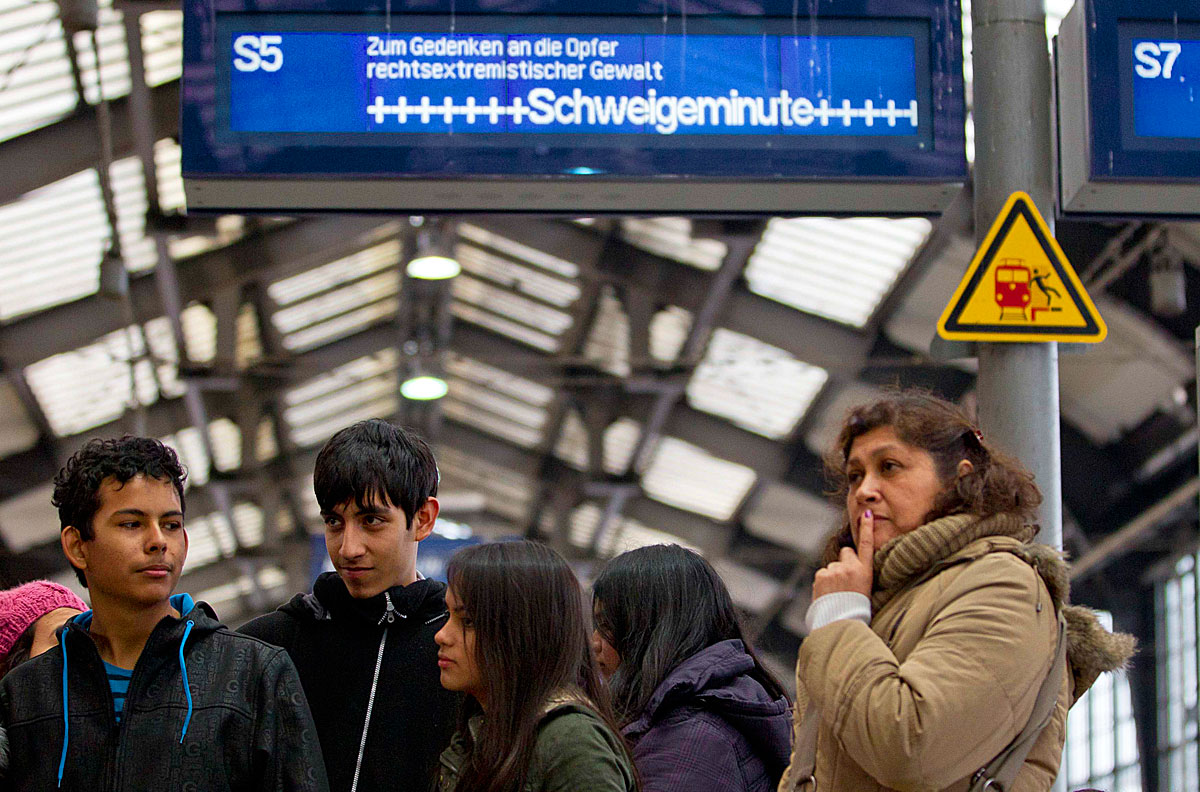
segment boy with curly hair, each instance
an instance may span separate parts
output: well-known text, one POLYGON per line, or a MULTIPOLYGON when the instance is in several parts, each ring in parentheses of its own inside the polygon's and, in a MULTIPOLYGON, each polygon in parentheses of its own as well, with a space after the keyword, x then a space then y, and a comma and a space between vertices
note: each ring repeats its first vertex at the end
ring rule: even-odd
POLYGON ((92 609, 71 619, 58 631, 58 646, 15 669, 0 682, 0 728, 7 731, 9 763, 0 774, 5 790, 125 790, 202 789, 208 792, 275 790, 327 792, 327 780, 315 729, 293 662, 283 650, 224 628, 207 604, 174 592, 187 557, 188 539, 184 524, 184 470, 173 450, 152 438, 127 437, 117 440, 92 440, 73 456, 56 478, 52 503, 59 511, 63 552, 90 594, 92 609))

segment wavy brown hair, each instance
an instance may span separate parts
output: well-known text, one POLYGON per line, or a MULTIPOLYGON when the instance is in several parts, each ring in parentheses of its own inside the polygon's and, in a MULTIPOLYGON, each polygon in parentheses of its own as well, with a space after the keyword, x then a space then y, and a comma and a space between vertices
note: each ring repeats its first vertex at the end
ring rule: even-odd
POLYGON ((555 550, 528 540, 477 545, 458 552, 447 566, 448 583, 474 624, 476 661, 486 692, 488 711, 476 736, 467 727, 468 720, 482 709, 475 697, 468 697, 460 711, 459 729, 468 742, 469 756, 455 788, 472 792, 514 792, 524 788, 534 754, 539 724, 550 700, 562 697, 583 698, 612 731, 630 766, 634 766, 622 739, 590 648, 590 625, 580 584, 566 561, 555 550))
MULTIPOLYGON (((824 457, 826 474, 833 486, 831 494, 844 509, 848 486, 846 463, 856 438, 878 428, 891 427, 901 441, 931 454, 943 488, 925 522, 949 515, 963 513, 987 516, 1004 513, 1017 515, 1032 523, 1043 498, 1031 473, 1015 458, 999 450, 980 433, 975 424, 962 408, 921 389, 893 390, 874 402, 853 407, 844 419, 835 444, 824 457), (957 465, 964 459, 971 462, 973 469, 965 475, 957 476, 957 465)), ((826 547, 825 555, 836 557, 838 546, 852 546, 848 519, 826 547)))

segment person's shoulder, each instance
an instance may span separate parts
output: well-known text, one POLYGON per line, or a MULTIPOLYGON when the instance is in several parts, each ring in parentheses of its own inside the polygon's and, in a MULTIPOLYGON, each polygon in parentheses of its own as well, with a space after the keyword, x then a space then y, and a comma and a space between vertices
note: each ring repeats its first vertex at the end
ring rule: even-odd
POLYGON ((540 750, 544 747, 553 750, 565 747, 568 749, 596 741, 597 736, 603 738, 605 742, 611 742, 615 737, 608 726, 597 713, 588 706, 574 704, 553 709, 543 716, 538 733, 538 745, 540 750))
POLYGON ((244 636, 256 638, 277 646, 282 645, 289 638, 293 637, 300 627, 300 620, 295 616, 283 610, 276 610, 250 620, 237 628, 236 632, 244 636))
POLYGON ((277 644, 263 637, 234 630, 222 625, 217 629, 202 636, 199 642, 209 642, 213 645, 222 647, 232 651, 233 655, 238 661, 236 665, 244 667, 248 673, 258 673, 282 655, 287 656, 286 650, 277 644))

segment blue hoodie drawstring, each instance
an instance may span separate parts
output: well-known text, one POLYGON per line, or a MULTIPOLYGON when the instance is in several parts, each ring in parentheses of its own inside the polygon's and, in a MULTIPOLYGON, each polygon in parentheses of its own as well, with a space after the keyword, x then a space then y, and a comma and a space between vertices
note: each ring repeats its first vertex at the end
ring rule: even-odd
POLYGON ((188 678, 184 656, 184 649, 187 641, 194 626, 195 622, 191 620, 187 621, 183 637, 180 644, 179 653, 179 662, 182 675, 184 690, 187 702, 187 712, 180 740, 180 744, 182 744, 187 733, 193 711, 193 702, 188 681, 188 678))
POLYGON ((64 718, 64 735, 57 781, 57 786, 61 789, 69 741, 69 718, 68 695, 68 668, 67 654, 65 645, 66 633, 59 638, 63 657, 62 687, 64 718))

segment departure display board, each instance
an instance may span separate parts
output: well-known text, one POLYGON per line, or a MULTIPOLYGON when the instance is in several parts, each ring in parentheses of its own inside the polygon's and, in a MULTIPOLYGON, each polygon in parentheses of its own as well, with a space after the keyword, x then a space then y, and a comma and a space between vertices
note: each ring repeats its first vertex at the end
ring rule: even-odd
POLYGON ((1132 132, 1136 138, 1177 138, 1200 139, 1200 24, 1172 25, 1164 31, 1163 27, 1128 22, 1120 27, 1124 58, 1128 58, 1129 69, 1121 69, 1132 88, 1132 132))
POLYGON ((967 176, 960 23, 957 0, 815 0, 815 14, 800 15, 789 0, 714 0, 703 13, 677 14, 634 1, 580 3, 569 0, 278 0, 185 0, 182 130, 184 176, 189 208, 226 210, 528 211, 575 214, 611 212, 933 214, 952 200, 967 176))
POLYGON ((1200 217, 1200 5, 1172 0, 1090 0, 1076 5, 1062 22, 1056 44, 1059 152, 1059 208, 1066 215, 1137 218, 1172 217, 1183 218, 1200 217))
MULTIPOLYGON (((229 115, 231 132, 301 132, 619 135, 865 136, 906 138, 913 148, 930 140, 931 115, 917 90, 917 50, 927 42, 915 32, 907 36, 657 35, 366 33, 301 32, 259 29, 229 34, 229 115)), ((481 20, 462 19, 457 28, 483 24, 481 20)))

